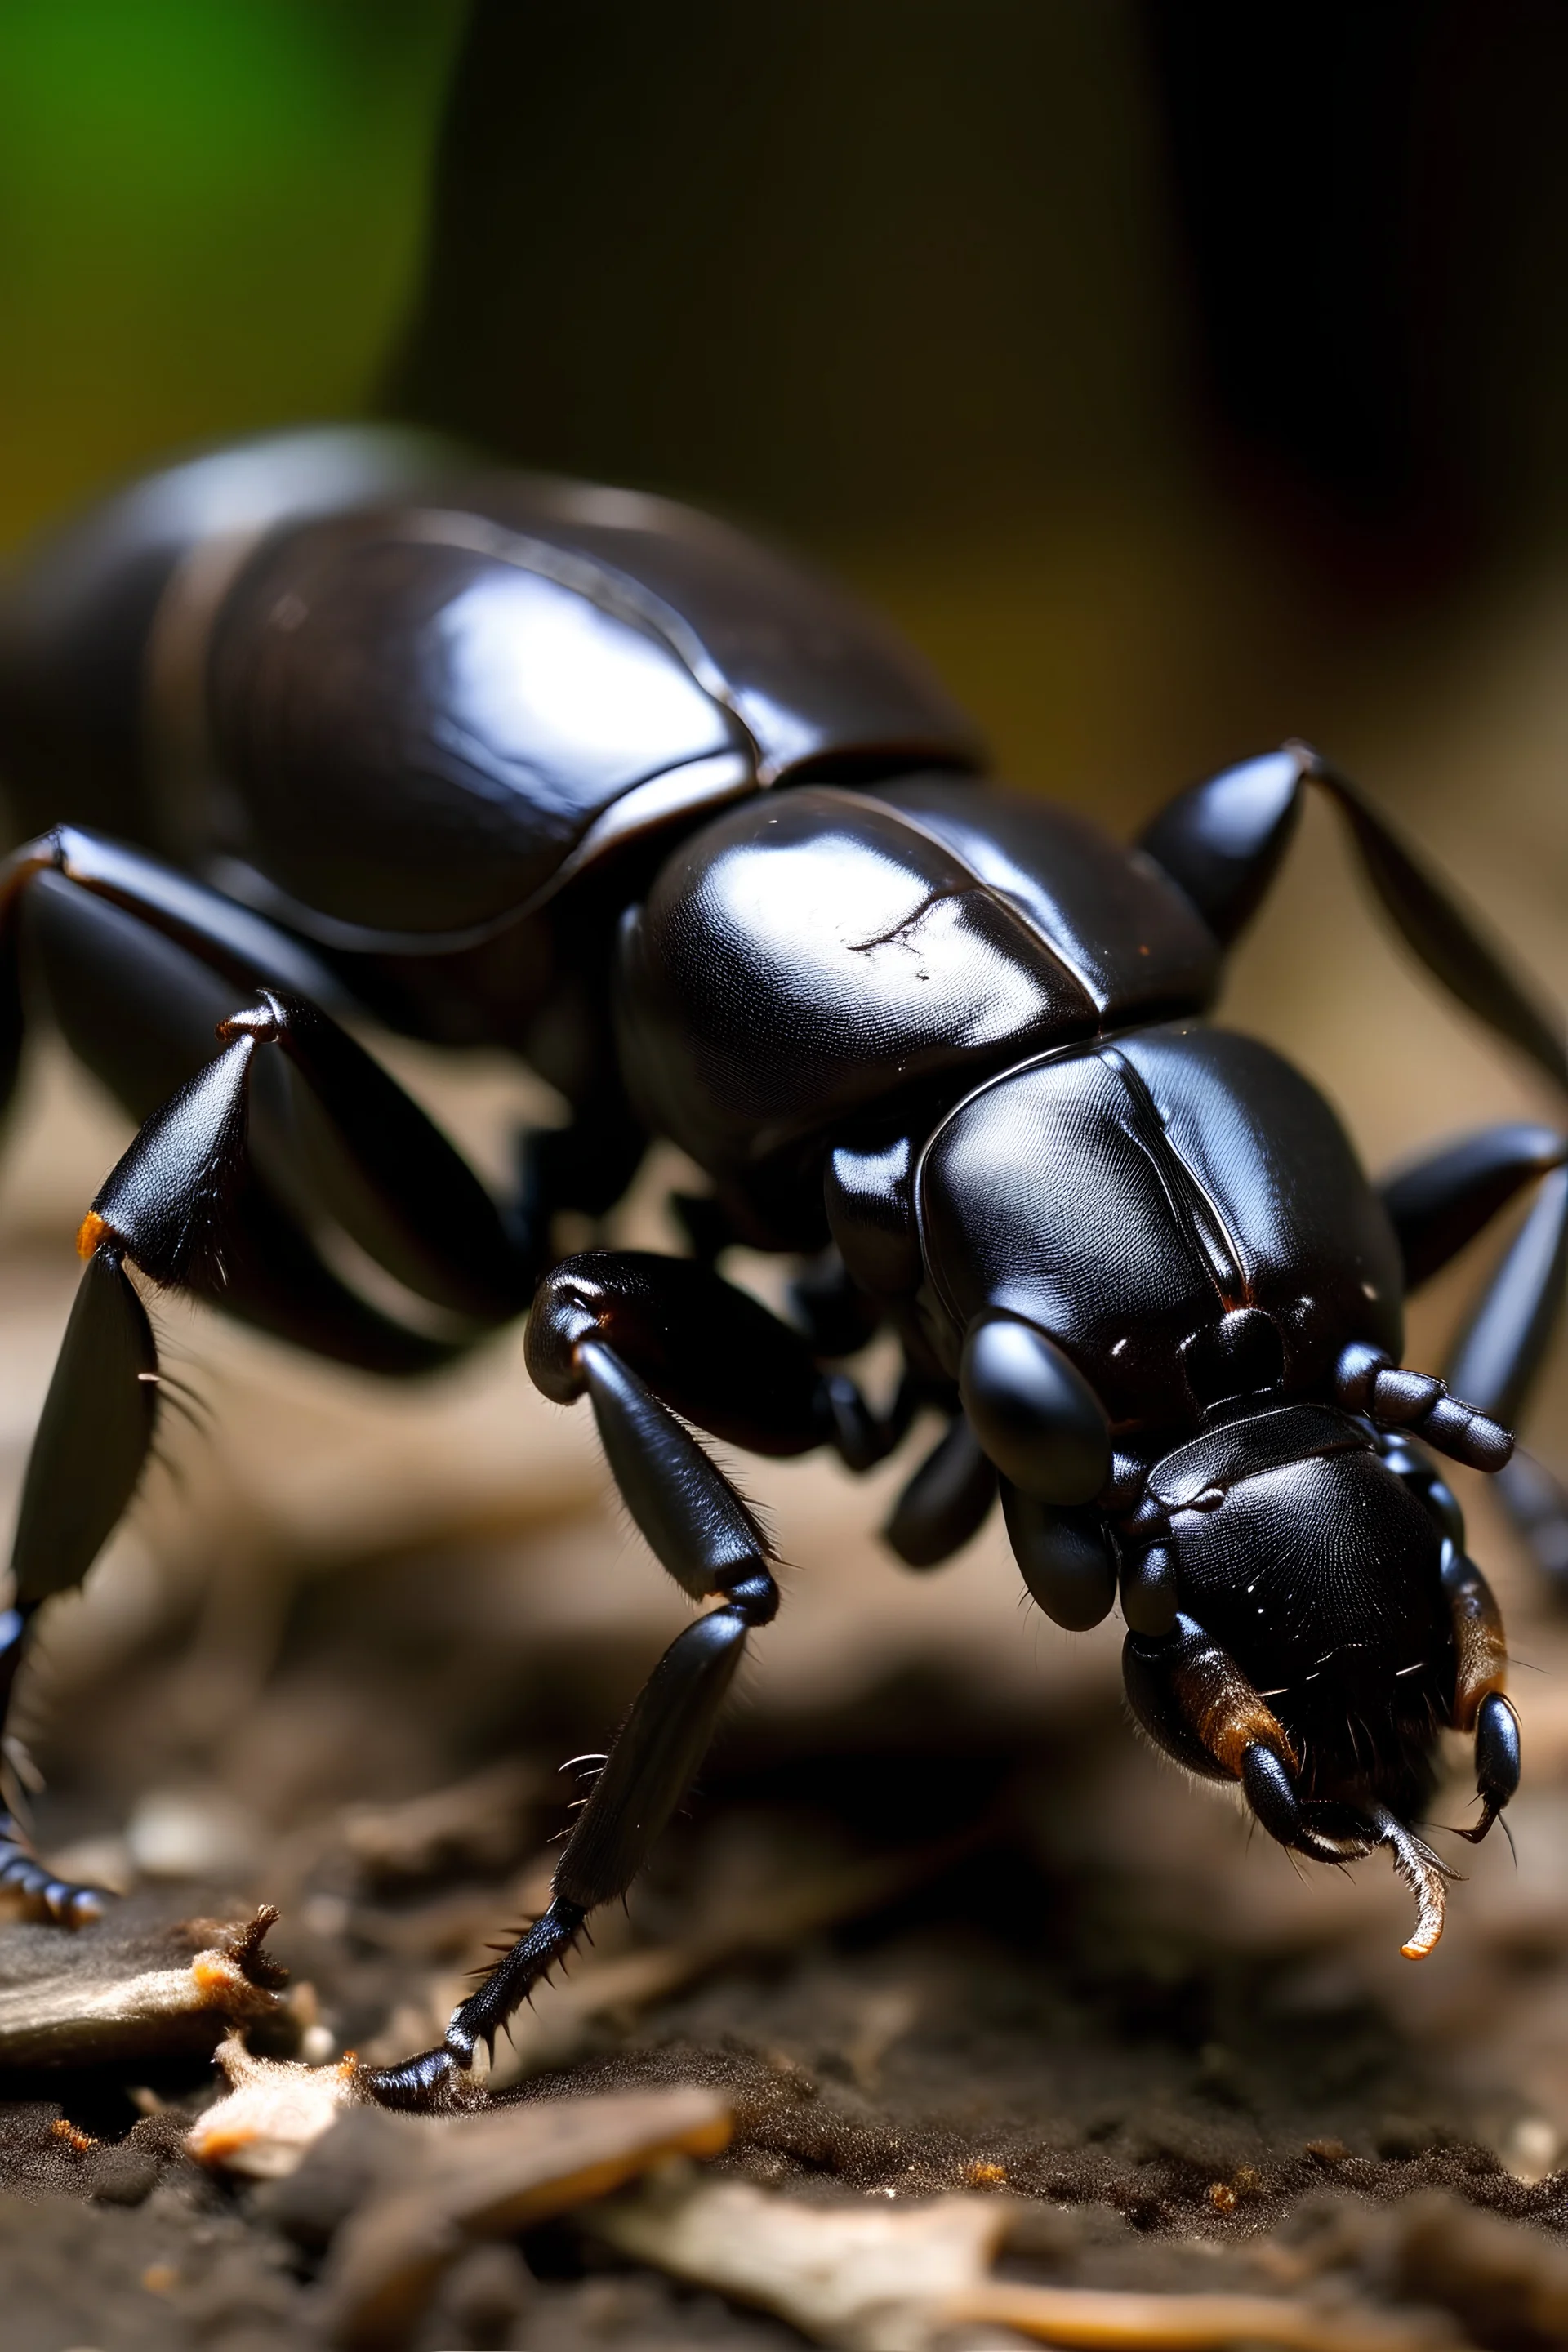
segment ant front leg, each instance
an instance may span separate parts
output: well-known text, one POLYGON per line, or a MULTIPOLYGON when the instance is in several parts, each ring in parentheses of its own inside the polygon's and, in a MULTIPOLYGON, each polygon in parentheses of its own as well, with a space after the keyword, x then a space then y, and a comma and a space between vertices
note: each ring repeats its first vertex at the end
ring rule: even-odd
POLYGON ((1380 1448, 1384 1463, 1429 1513, 1442 1536, 1440 1579, 1453 1641, 1454 1692, 1446 1719, 1450 1728, 1473 1737, 1477 1790, 1483 1811, 1477 1825, 1456 1832, 1474 1843, 1483 1840, 1519 1788, 1521 1766, 1520 1724, 1506 1691, 1508 1646, 1500 1612, 1486 1577, 1466 1552, 1464 1518, 1457 1499, 1424 1454, 1395 1438, 1384 1438, 1380 1448))
POLYGON ((1172 1633, 1158 1638, 1130 1633, 1123 1646, 1123 1684, 1133 1714, 1158 1748, 1205 1778, 1238 1782, 1254 1817, 1275 1841, 1310 1860, 1339 1864, 1362 1858, 1383 1844, 1416 1898, 1417 1924, 1403 1948, 1405 1958, 1425 1958, 1443 1934, 1448 1870, 1439 1857, 1385 1806, 1373 1803, 1364 1810, 1302 1795, 1300 1762, 1279 1721, 1226 1651, 1192 1617, 1177 1614, 1172 1633))
POLYGON ((801 1337, 704 1265, 638 1253, 593 1253, 565 1261, 542 1285, 529 1319, 528 1363, 543 1393, 564 1404, 589 1398, 616 1486, 655 1556, 690 1598, 721 1602, 675 1638, 634 1705, 560 1859, 548 1908, 453 2016, 441 2046, 367 2077, 371 2093, 389 2106, 435 2109, 450 2103, 480 2041, 491 2046, 510 2014, 572 1946, 589 1912, 626 1891, 689 1785, 706 1750, 750 1632, 772 1620, 779 1602, 770 1543, 745 1501, 671 1408, 719 1435, 777 1457, 830 1444, 853 1462, 869 1457, 876 1428, 849 1382, 820 1373, 801 1337))
MULTIPOLYGON (((1382 1193, 1401 1246, 1408 1286, 1415 1288, 1444 1266, 1522 1189, 1536 1182, 1538 1196, 1456 1342, 1448 1379, 1497 1420, 1512 1423, 1524 1411, 1559 1318, 1568 1278, 1568 1138, 1549 1127, 1510 1122, 1479 1131, 1441 1148, 1386 1181, 1382 1193)), ((1507 1645, 1500 1611, 1485 1577, 1466 1553, 1464 1522, 1457 1501, 1420 1453, 1396 1440, 1384 1444, 1384 1458, 1429 1510, 1444 1536, 1442 1579, 1454 1636, 1456 1672, 1450 1725, 1473 1737, 1480 1821, 1461 1834, 1477 1843, 1486 1835, 1518 1788, 1521 1770, 1520 1728, 1506 1691, 1507 1645)), ((1568 1496, 1542 1465, 1516 1453, 1497 1473, 1497 1488, 1508 1514, 1543 1572, 1562 1590, 1568 1574, 1568 1496)))

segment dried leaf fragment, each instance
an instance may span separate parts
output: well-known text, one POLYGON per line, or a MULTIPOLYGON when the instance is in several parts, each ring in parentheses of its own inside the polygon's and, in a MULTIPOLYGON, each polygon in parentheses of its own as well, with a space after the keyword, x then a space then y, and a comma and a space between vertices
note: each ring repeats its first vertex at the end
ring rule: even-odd
POLYGON ((917 2352, 959 2296, 978 2287, 1006 2231, 1010 2209, 1005 2197, 957 2195, 906 2205, 807 2206, 733 2180, 672 2183, 656 2181, 583 2219, 585 2227, 627 2255, 673 2275, 776 2314, 818 2342, 865 2352, 917 2352))
POLYGON ((118 1914, 70 1935, 52 1927, 18 1923, 0 1932, 0 2067, 79 2066, 209 2050, 228 2028, 275 2015, 281 2007, 282 1972, 265 1958, 261 1942, 278 1914, 265 1907, 246 1922, 198 1921, 152 1930, 118 1914))
POLYGON ((185 2154, 205 2164, 254 2179, 279 2179, 296 2170, 308 2149, 358 2097, 358 2063, 351 2055, 335 2065, 316 2067, 252 2056, 238 2033, 231 2033, 214 2053, 230 2085, 228 2093, 198 2118, 184 2143, 185 2154))
MULTIPOLYGON (((380 2182, 337 2235, 323 2280, 329 2340, 359 2352, 378 2352, 405 2343, 447 2265, 474 2239, 506 2234, 605 2194, 673 2155, 716 2155, 728 2142, 731 2126, 725 2104, 705 2090, 685 2088, 536 2101, 438 2120, 376 2116, 380 2182)), ((311 2164, 326 2167, 332 2152, 330 2138, 317 2148, 311 2164)))
POLYGON ((809 2206, 731 2180, 655 2181, 583 2217, 583 2226, 624 2253, 684 2280, 773 2312, 816 2341, 857 2352, 921 2352, 942 2330, 966 2323, 994 2324, 1058 2346, 1092 2352, 1203 2352, 1233 2343, 1269 2344, 1295 2352, 1430 2352, 1454 2339, 1436 2315, 1389 2315, 1252 2295, 1133 2294, 1037 2286, 985 2276, 1013 2218, 1007 2199, 993 2195, 957 2195, 901 2206, 809 2206))

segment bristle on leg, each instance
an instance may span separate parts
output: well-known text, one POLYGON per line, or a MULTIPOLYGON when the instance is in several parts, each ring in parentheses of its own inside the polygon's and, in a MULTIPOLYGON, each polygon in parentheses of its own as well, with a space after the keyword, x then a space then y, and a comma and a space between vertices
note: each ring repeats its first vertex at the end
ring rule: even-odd
POLYGON ((1440 1940, 1446 1925, 1447 1883, 1457 1875, 1428 1845, 1384 1807, 1368 1808, 1378 1843, 1389 1847, 1395 1869, 1412 1889, 1416 1902, 1416 1923, 1413 1934, 1401 1947, 1403 1956, 1415 1961, 1426 1958, 1440 1940))

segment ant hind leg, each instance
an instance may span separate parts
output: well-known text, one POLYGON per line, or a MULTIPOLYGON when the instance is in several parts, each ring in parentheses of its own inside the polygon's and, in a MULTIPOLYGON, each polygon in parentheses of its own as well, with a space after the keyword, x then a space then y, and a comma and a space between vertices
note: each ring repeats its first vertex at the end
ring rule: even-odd
MULTIPOLYGON (((1539 1188, 1523 1223, 1489 1279, 1456 1342, 1445 1375, 1447 1386, 1480 1412, 1511 1427, 1525 1411, 1553 1338, 1568 1287, 1568 1138, 1550 1127, 1509 1122, 1460 1138, 1386 1179, 1380 1190, 1402 1248, 1408 1286, 1416 1288, 1443 1267, 1529 1184, 1539 1188)), ((1517 1448, 1491 1483, 1510 1521, 1552 1589, 1568 1595, 1568 1493, 1544 1465, 1517 1448)))
MULTIPOLYGON (((157 1356, 152 1328, 141 1299, 128 1278, 119 1247, 107 1237, 93 1240, 27 1465, 12 1558, 13 1603, 0 1617, 0 1733, 4 1728, 18 1672, 39 1608, 52 1594, 79 1583, 131 1501, 151 1453, 159 1418, 157 1356)), ((39 1862, 14 1813, 0 1809, 0 1885, 20 1894, 49 1918, 75 1927, 98 1915, 103 1901, 98 1891, 62 1881, 39 1862)))

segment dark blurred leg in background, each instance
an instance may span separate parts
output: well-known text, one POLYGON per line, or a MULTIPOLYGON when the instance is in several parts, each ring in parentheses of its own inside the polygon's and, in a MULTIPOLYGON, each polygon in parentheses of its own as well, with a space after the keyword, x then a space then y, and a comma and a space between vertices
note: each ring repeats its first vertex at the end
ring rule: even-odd
POLYGON ((628 0, 574 11, 479 0, 458 68, 438 169, 429 271, 392 383, 392 403, 532 464, 665 487, 819 540, 1059 510, 1197 421, 1230 488, 1268 505, 1271 530, 1402 594, 1562 521, 1561 415, 1568 346, 1558 289, 1568 221, 1568 143, 1559 135, 1568 16, 1547 0, 1395 0, 1263 13, 1226 0, 1110 7, 1080 0, 908 9, 896 0, 815 0, 742 11, 708 0, 651 14, 628 0))

